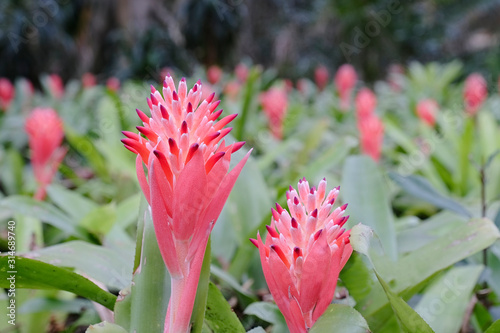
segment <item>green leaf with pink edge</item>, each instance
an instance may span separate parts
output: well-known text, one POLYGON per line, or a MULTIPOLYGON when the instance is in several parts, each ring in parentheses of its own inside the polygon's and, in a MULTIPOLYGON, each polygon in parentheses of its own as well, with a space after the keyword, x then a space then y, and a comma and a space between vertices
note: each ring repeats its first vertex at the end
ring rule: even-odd
POLYGON ((360 313, 350 306, 342 304, 331 304, 310 330, 309 333, 328 333, 332 332, 339 333, 367 333, 371 332, 366 321, 360 313))

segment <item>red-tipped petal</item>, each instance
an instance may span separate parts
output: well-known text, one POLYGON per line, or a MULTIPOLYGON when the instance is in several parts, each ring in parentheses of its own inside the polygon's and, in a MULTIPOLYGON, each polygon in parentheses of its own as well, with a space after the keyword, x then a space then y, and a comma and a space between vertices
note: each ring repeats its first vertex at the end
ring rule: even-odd
POLYGON ((173 138, 169 138, 168 140, 170 151, 172 154, 178 156, 179 152, 179 149, 176 142, 173 138))
POLYGON ((145 123, 149 123, 149 119, 150 119, 145 113, 138 109, 136 109, 136 111, 141 120, 145 123))
POLYGON ((173 186, 173 174, 170 167, 165 155, 160 151, 156 150, 152 151, 156 157, 157 158, 164 173, 171 186, 173 186))
POLYGON ((268 225, 266 225, 266 228, 269 233, 271 236, 271 237, 275 238, 279 238, 279 234, 275 229, 268 225))
POLYGON ((160 104, 160 110, 162 117, 163 118, 168 120, 169 119, 169 115, 167 110, 163 104, 160 104))
POLYGON ((252 244, 258 248, 259 248, 259 247, 258 243, 256 239, 251 239, 253 238, 249 239, 252 244))
POLYGON ((225 152, 217 152, 209 158, 205 165, 205 169, 207 174, 211 171, 216 162, 220 160, 225 154, 225 152))
POLYGON ((220 130, 221 129, 237 117, 238 114, 231 114, 233 115, 229 115, 223 118, 214 125, 214 127, 216 130, 220 130))
POLYGON ((234 153, 240 149, 244 146, 246 142, 242 141, 244 142, 237 142, 233 144, 232 143, 232 148, 231 153, 234 153))
POLYGON ((190 161, 194 154, 198 149, 199 148, 199 144, 198 143, 194 143, 190 146, 186 159, 185 164, 186 164, 190 161))

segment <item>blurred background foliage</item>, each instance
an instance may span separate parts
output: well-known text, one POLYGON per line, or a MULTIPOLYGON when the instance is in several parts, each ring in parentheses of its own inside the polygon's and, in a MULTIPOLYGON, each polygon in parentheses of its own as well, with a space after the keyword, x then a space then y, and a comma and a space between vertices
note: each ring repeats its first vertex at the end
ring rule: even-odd
POLYGON ((389 65, 397 63, 461 60, 467 64, 464 73, 480 70, 486 76, 500 71, 500 26, 500 0, 459 1, 441 0, 417 0, 413 1, 383 0, 368 1, 364 0, 254 0, 146 0, 142 1, 124 0, 7 0, 0 3, 0 75, 12 79, 17 76, 24 76, 39 85, 38 79, 42 73, 58 73, 66 81, 88 72, 96 74, 101 81, 110 76, 121 78, 154 79, 164 66, 191 76, 196 65, 218 65, 229 70, 242 59, 247 59, 253 63, 276 68, 280 76, 295 79, 311 75, 318 64, 324 64, 332 71, 342 63, 351 62, 366 81, 383 78, 389 65))

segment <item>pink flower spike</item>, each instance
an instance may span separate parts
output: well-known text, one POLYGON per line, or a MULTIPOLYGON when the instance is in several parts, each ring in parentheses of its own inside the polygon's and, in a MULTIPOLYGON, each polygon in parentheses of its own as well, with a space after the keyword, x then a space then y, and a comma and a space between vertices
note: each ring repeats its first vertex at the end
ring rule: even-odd
POLYGON ((286 91, 284 88, 272 87, 268 91, 261 93, 259 97, 262 108, 267 117, 269 121, 271 132, 276 139, 282 139, 283 135, 283 123, 286 115, 288 104, 288 99, 286 91))
POLYGON ((55 74, 52 74, 48 76, 48 87, 51 94, 57 99, 61 99, 63 96, 65 91, 64 84, 62 79, 59 75, 55 74))
POLYGON ((63 127, 63 123, 55 110, 48 108, 35 108, 28 117, 25 124, 25 129, 29 137, 29 144, 31 152, 31 160, 35 178, 40 186, 35 195, 35 199, 42 200, 46 197, 46 188, 51 182, 60 164, 66 153, 66 149, 61 146, 64 136, 63 127))
POLYGON ((378 162, 380 158, 383 140, 384 128, 382 121, 374 114, 359 121, 358 125, 360 133, 361 149, 363 153, 371 157, 374 161, 378 162))
POLYGON ((0 109, 4 111, 5 112, 10 106, 12 101, 13 101, 15 94, 15 89, 13 85, 8 79, 4 78, 0 78, 0 109))
POLYGON ((374 93, 368 88, 362 88, 357 95, 355 101, 357 117, 360 119, 368 117, 374 113, 377 102, 377 99, 374 93))
POLYGON ((345 111, 350 108, 350 100, 352 91, 356 83, 357 79, 357 75, 355 70, 353 66, 349 64, 343 64, 338 70, 334 78, 335 84, 339 93, 340 101, 340 106, 341 110, 345 111))
POLYGON ((207 79, 209 83, 213 85, 217 84, 220 80, 222 76, 223 73, 221 68, 215 65, 211 65, 207 70, 207 79))
POLYGON ((416 107, 416 111, 418 116, 421 120, 423 122, 427 125, 431 127, 434 127, 436 121, 436 117, 439 110, 439 106, 437 102, 435 100, 431 99, 425 99, 420 101, 419 101, 416 107))
POLYGON ((468 76, 465 82, 463 96, 464 96, 465 110, 468 115, 473 116, 477 113, 486 99, 488 94, 487 89, 487 85, 486 81, 482 75, 478 73, 473 73, 468 76))
POLYGON ((150 206, 156 235, 161 254, 171 276, 171 296, 165 321, 164 332, 177 333, 190 333, 190 321, 207 241, 214 224, 217 220, 233 186, 249 156, 250 152, 230 171, 231 154, 242 147, 243 141, 227 145, 219 138, 229 133, 230 128, 223 127, 235 118, 231 116, 222 119, 222 125, 215 119, 208 121, 213 115, 211 101, 215 98, 213 94, 200 104, 198 97, 190 98, 195 94, 200 94, 201 82, 188 91, 183 79, 177 93, 172 77, 166 76, 163 92, 170 95, 163 96, 153 88, 148 103, 150 109, 151 117, 138 110, 137 112, 144 125, 137 128, 143 135, 127 132, 123 133, 127 138, 122 140, 126 148, 139 155, 136 160, 136 170, 141 188, 150 206), (147 174, 142 164, 146 164, 147 174))
MULTIPOLYGON (((311 214, 298 217, 294 212, 294 207, 289 206, 292 231, 284 220, 287 214, 278 215, 273 213, 272 226, 266 226, 269 234, 264 243, 258 233, 257 240, 252 239, 251 242, 258 247, 264 275, 270 291, 277 305, 284 316, 291 333, 306 333, 324 312, 333 299, 337 281, 340 272, 352 253, 352 248, 348 241, 349 233, 339 225, 327 232, 330 219, 327 215, 322 218, 318 218, 314 227, 310 228, 302 228, 311 218, 316 219, 317 212, 326 209, 331 210, 331 206, 325 198, 317 202, 311 214)), ((334 197, 339 190, 334 188, 327 197, 334 197)), ((300 180, 299 187, 308 182, 300 180)))
POLYGON ((327 68, 323 65, 316 67, 314 74, 314 79, 319 91, 323 91, 327 84, 328 84, 329 78, 329 72, 327 68))

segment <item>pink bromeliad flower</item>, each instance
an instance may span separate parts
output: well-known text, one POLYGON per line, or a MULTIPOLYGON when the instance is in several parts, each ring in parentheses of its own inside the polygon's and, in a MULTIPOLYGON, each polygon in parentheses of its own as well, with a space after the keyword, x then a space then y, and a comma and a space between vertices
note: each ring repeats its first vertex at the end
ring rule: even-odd
POLYGON ((486 81, 483 76, 478 73, 471 73, 467 78, 465 82, 463 96, 464 96, 465 110, 468 115, 472 116, 476 114, 479 110, 485 100, 486 100, 488 92, 487 91, 487 85, 486 81))
POLYGON ((5 111, 9 108, 11 103, 14 98, 15 94, 15 89, 13 85, 8 79, 4 78, 0 78, 0 109, 4 111, 5 111))
POLYGON ((84 74, 83 75, 81 79, 83 87, 87 89, 92 87, 96 86, 97 82, 95 75, 91 73, 88 72, 84 74))
POLYGON ((215 65, 211 65, 207 70, 207 79, 210 84, 214 85, 218 83, 222 77, 223 73, 221 68, 215 65))
POLYGON ((437 102, 433 99, 425 99, 420 101, 419 101, 416 107, 417 114, 421 121, 428 125, 428 126, 432 127, 435 125, 436 119, 437 114, 439 110, 439 106, 437 102))
POLYGON ((271 87, 268 91, 261 93, 259 97, 262 108, 267 117, 269 121, 271 132, 275 138, 280 139, 283 137, 283 124, 286 113, 287 112, 288 102, 287 92, 286 92, 285 88, 271 87))
POLYGON ((64 84, 62 79, 59 75, 55 74, 52 74, 48 76, 48 86, 51 93, 56 99, 60 99, 63 97, 65 89, 64 84))
POLYGON ((328 83, 329 77, 329 72, 327 67, 323 65, 320 66, 319 66, 315 69, 314 76, 315 82, 319 90, 320 91, 324 90, 324 89, 328 83))
POLYGON ((334 81, 339 93, 340 99, 340 107, 342 110, 346 110, 350 108, 350 100, 352 91, 356 83, 357 79, 357 75, 355 70, 353 66, 348 64, 343 64, 338 70, 335 76, 334 81))
POLYGON ((369 116, 358 121, 358 128, 360 132, 361 150, 364 154, 370 156, 374 161, 378 162, 380 159, 383 140, 384 128, 382 121, 374 114, 369 116))
POLYGON ((337 281, 340 272, 349 258, 353 250, 349 241, 350 230, 346 232, 343 226, 350 216, 343 216, 347 204, 332 210, 333 205, 339 193, 339 187, 335 188, 326 194, 326 179, 321 180, 317 188, 309 186, 305 178, 298 182, 298 191, 290 187, 286 194, 289 211, 276 204, 276 210, 272 208, 272 215, 271 226, 267 226, 268 233, 264 243, 258 233, 257 240, 251 239, 252 243, 258 247, 264 275, 270 291, 277 305, 284 316, 291 333, 306 333, 324 312, 333 299, 337 281))
POLYGON ((121 87, 121 84, 119 79, 115 77, 111 77, 107 79, 106 84, 107 89, 108 89, 113 92, 115 92, 115 93, 119 91, 121 87))
POLYGON ((244 141, 227 145, 223 139, 232 129, 224 127, 235 118, 236 114, 227 116, 216 122, 223 110, 216 110, 220 101, 213 101, 214 94, 201 101, 202 88, 200 80, 188 91, 185 79, 181 80, 177 90, 172 78, 167 76, 163 84, 163 97, 155 88, 151 87, 151 95, 147 100, 151 114, 151 118, 139 110, 136 110, 144 125, 137 127, 140 133, 123 132, 127 138, 122 140, 126 148, 137 154, 136 165, 138 179, 143 192, 150 206, 157 239, 162 256, 171 276, 171 295, 163 332, 178 333, 189 332, 192 312, 202 264, 209 235, 250 152, 228 173, 232 154, 244 146, 244 141), (144 173, 143 164, 147 166, 148 173, 147 180, 144 173))
POLYGON ((239 63, 235 68, 235 70, 234 71, 237 78, 240 83, 245 83, 249 75, 249 68, 243 63, 239 63))
POLYGON ((26 120, 25 129, 29 137, 29 144, 31 152, 31 160, 35 178, 40 185, 34 197, 38 200, 43 200, 46 195, 46 188, 51 182, 61 162, 65 155, 67 150, 61 146, 64 135, 63 128, 63 123, 56 111, 50 108, 35 108, 26 120))
POLYGON ((375 108, 377 104, 377 99, 375 94, 368 88, 362 88, 357 95, 355 99, 356 110, 358 119, 362 119, 371 116, 374 112, 375 108))

